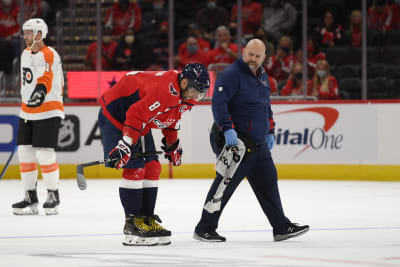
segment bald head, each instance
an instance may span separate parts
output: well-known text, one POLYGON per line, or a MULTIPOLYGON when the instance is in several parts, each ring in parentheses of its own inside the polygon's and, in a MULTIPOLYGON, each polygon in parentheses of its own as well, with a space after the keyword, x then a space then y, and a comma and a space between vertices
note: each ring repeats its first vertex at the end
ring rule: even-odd
POLYGON ((249 67, 253 72, 257 70, 262 64, 265 58, 265 45, 262 40, 256 39, 251 39, 247 44, 243 52, 243 61, 248 64, 249 67))

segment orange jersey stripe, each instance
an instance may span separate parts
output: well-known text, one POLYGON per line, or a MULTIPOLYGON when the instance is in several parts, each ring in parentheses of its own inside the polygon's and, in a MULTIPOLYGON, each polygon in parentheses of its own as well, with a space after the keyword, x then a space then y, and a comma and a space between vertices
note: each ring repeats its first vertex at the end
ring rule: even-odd
POLYGON ((50 102, 45 102, 41 105, 38 107, 32 107, 34 108, 29 107, 24 103, 22 103, 21 108, 23 112, 30 113, 40 113, 55 110, 59 110, 64 111, 64 107, 62 103, 58 101, 48 101, 50 102))
POLYGON ((49 173, 54 171, 58 169, 58 164, 57 162, 52 164, 46 165, 41 165, 41 169, 42 173, 49 173))
POLYGON ((36 171, 37 169, 37 164, 34 162, 27 163, 25 162, 21 162, 20 165, 20 172, 29 172, 36 171))
POLYGON ((46 69, 43 75, 37 79, 37 84, 43 84, 46 86, 47 92, 49 94, 52 88, 52 83, 53 77, 54 75, 52 70, 52 66, 54 62, 54 54, 52 50, 50 50, 47 46, 42 49, 39 51, 43 53, 47 67, 46 65, 46 69))

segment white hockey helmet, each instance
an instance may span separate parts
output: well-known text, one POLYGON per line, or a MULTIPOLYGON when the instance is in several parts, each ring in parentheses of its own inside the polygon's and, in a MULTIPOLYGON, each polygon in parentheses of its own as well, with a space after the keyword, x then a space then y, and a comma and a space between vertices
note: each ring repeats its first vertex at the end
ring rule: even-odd
POLYGON ((23 24, 22 30, 32 30, 34 39, 39 31, 42 33, 42 39, 45 39, 48 32, 48 27, 44 20, 40 18, 32 18, 28 20, 23 24))

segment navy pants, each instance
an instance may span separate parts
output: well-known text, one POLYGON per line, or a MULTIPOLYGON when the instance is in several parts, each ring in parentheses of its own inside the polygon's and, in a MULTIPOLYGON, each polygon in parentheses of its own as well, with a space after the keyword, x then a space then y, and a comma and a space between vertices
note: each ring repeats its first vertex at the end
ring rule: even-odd
MULTIPOLYGON (((254 149, 243 159, 231 180, 224 191, 221 202, 221 207, 220 211, 210 213, 203 209, 201 218, 195 229, 198 232, 208 232, 218 229, 218 222, 222 212, 235 190, 245 176, 246 177, 262 209, 273 228, 273 234, 284 233, 291 222, 284 214, 280 197, 277 180, 277 172, 269 150, 266 143, 254 149)), ((217 173, 217 175, 207 195, 205 204, 213 197, 223 177, 217 173)), ((210 139, 213 150, 218 156, 217 144, 215 133, 212 132, 210 139)))

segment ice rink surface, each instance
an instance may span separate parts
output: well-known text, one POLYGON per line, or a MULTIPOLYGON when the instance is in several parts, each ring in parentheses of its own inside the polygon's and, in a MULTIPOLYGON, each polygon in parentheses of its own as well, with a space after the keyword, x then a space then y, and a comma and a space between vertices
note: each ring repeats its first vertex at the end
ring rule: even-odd
POLYGON ((0 180, 0 266, 58 267, 69 266, 207 266, 400 266, 400 183, 384 182, 308 181, 283 180, 279 183, 284 208, 287 216, 294 222, 310 225, 311 229, 307 234, 298 238, 280 242, 273 242, 271 227, 262 212, 246 180, 240 185, 225 209, 220 221, 219 232, 227 238, 227 243, 207 243, 196 241, 192 237, 194 227, 200 217, 203 202, 212 179, 161 179, 156 212, 162 218, 164 226, 173 231, 171 245, 150 247, 125 247, 121 245, 124 217, 118 194, 119 179, 101 180, 88 180, 88 187, 86 191, 79 191, 75 179, 60 181, 60 214, 56 216, 45 216, 41 206, 46 197, 43 181, 39 179, 38 190, 40 205, 40 216, 16 216, 12 214, 11 204, 23 198, 22 186, 19 180, 0 180))

